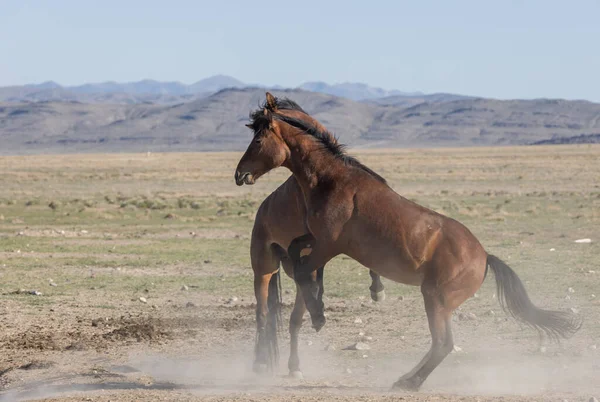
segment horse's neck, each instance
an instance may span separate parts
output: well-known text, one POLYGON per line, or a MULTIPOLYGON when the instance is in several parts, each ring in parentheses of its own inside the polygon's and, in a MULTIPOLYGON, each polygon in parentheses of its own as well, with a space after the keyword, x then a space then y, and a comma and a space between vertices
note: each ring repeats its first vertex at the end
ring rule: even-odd
POLYGON ((291 152, 288 162, 286 166, 292 172, 301 188, 306 200, 308 201, 310 193, 317 188, 318 184, 331 180, 332 168, 342 162, 326 150, 320 149, 319 145, 311 141, 307 145, 301 146, 290 146, 291 152))

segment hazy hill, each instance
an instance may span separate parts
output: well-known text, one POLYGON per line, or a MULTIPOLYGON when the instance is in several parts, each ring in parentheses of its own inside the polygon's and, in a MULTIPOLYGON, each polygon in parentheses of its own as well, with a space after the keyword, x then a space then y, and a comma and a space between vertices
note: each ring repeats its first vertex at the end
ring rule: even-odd
MULTIPOLYGON (((87 103, 124 103, 128 104, 143 103, 149 103, 170 104, 190 101, 208 96, 226 88, 233 88, 264 87, 263 85, 247 84, 229 76, 223 75, 216 75, 189 85, 178 82, 163 82, 152 80, 145 80, 127 83, 107 82, 64 87, 52 81, 30 85, 7 87, 0 87, 0 101, 16 102, 41 101, 75 101, 87 103)), ((390 91, 379 88, 371 87, 362 83, 346 83, 331 85, 321 82, 311 82, 300 85, 299 89, 327 94, 354 100, 373 100, 388 97, 398 97, 411 104, 422 102, 425 95, 421 93, 406 93, 395 90, 390 91)), ((278 85, 270 88, 284 89, 278 85)), ((387 102, 394 102, 393 98, 387 102)))
POLYGON ((367 103, 385 106, 402 106, 407 107, 416 105, 422 103, 439 103, 460 100, 475 99, 475 97, 454 94, 442 93, 435 93, 433 94, 408 94, 388 96, 385 97, 366 100, 367 103))
POLYGON ((330 85, 324 82, 308 82, 301 85, 299 88, 304 90, 323 93, 358 101, 365 100, 369 100, 395 96, 408 97, 420 96, 424 94, 419 92, 411 93, 406 93, 396 90, 385 90, 381 88, 371 87, 363 83, 345 83, 330 85))
MULTIPOLYGON (((1 103, 0 108, 0 153, 11 154, 53 152, 112 152, 244 150, 250 139, 250 132, 244 125, 248 119, 248 114, 264 100, 264 89, 247 88, 243 89, 226 89, 207 97, 173 105, 139 104, 87 104, 74 102, 1 103)), ((325 94, 296 90, 274 91, 276 95, 291 97, 340 137, 341 141, 355 147, 413 147, 527 144, 545 140, 572 137, 587 133, 600 132, 600 104, 581 101, 549 100, 522 100, 504 101, 485 99, 469 99, 432 103, 422 103, 408 107, 357 102, 325 94)))
POLYGON ((235 87, 240 88, 247 87, 244 83, 232 77, 221 75, 216 75, 189 85, 178 82, 163 82, 152 80, 144 80, 135 82, 123 83, 112 82, 90 83, 77 86, 70 86, 64 87, 52 81, 30 85, 6 87, 0 87, 0 101, 10 102, 73 101, 88 103, 124 103, 128 104, 143 103, 160 103, 165 104, 183 102, 208 96, 222 89, 235 87))

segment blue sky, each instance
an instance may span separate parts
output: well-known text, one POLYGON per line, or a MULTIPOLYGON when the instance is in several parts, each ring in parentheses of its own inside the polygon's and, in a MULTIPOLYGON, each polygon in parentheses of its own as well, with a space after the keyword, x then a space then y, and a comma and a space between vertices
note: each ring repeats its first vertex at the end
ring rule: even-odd
POLYGON ((319 80, 334 83, 350 81, 404 91, 449 92, 500 98, 530 98, 543 97, 600 100, 600 0, 563 1, 453 0, 325 1, 299 0, 283 1, 103 0, 0 0, 0 86, 53 80, 65 85, 104 81, 132 81, 147 78, 191 83, 214 74, 231 75, 245 82, 294 86, 306 81, 319 80))

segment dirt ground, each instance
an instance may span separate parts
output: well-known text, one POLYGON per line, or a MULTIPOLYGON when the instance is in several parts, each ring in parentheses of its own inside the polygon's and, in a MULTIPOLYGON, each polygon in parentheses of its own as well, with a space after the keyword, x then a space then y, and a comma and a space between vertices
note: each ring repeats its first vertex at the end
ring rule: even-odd
POLYGON ((556 345, 506 316, 497 304, 493 274, 489 275, 479 292, 456 312, 453 321, 456 349, 433 373, 418 393, 390 392, 392 383, 416 364, 429 348, 430 338, 419 289, 384 280, 387 299, 376 304, 370 300, 368 271, 347 257, 337 257, 325 268, 326 327, 317 334, 310 327, 307 315, 301 334, 300 355, 304 380, 287 377, 288 342, 287 323, 296 291, 290 278, 282 278, 284 304, 280 367, 274 375, 258 376, 251 372, 255 334, 252 279, 248 251, 254 213, 261 201, 289 175, 283 170, 265 176, 253 187, 235 187, 232 171, 240 155, 231 153, 0 157, 0 402, 27 400, 66 401, 403 401, 586 401, 600 394, 600 146, 542 147, 363 151, 356 156, 385 177, 398 193, 465 223, 490 252, 506 260, 522 278, 534 303, 541 307, 572 311, 584 318, 583 328, 573 337, 556 345), (369 350, 344 350, 358 340, 368 344, 369 350), (575 243, 587 237, 592 243, 575 243))

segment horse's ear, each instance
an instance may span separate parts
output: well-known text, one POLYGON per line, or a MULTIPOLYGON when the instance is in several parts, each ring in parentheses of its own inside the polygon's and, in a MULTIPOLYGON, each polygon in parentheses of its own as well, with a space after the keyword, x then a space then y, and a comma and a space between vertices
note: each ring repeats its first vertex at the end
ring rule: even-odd
POLYGON ((266 92, 266 105, 268 109, 272 111, 276 111, 277 109, 277 101, 275 97, 269 92, 266 92))
POLYGON ((246 127, 250 129, 253 129, 253 125, 250 123, 244 125, 246 126, 246 127))

